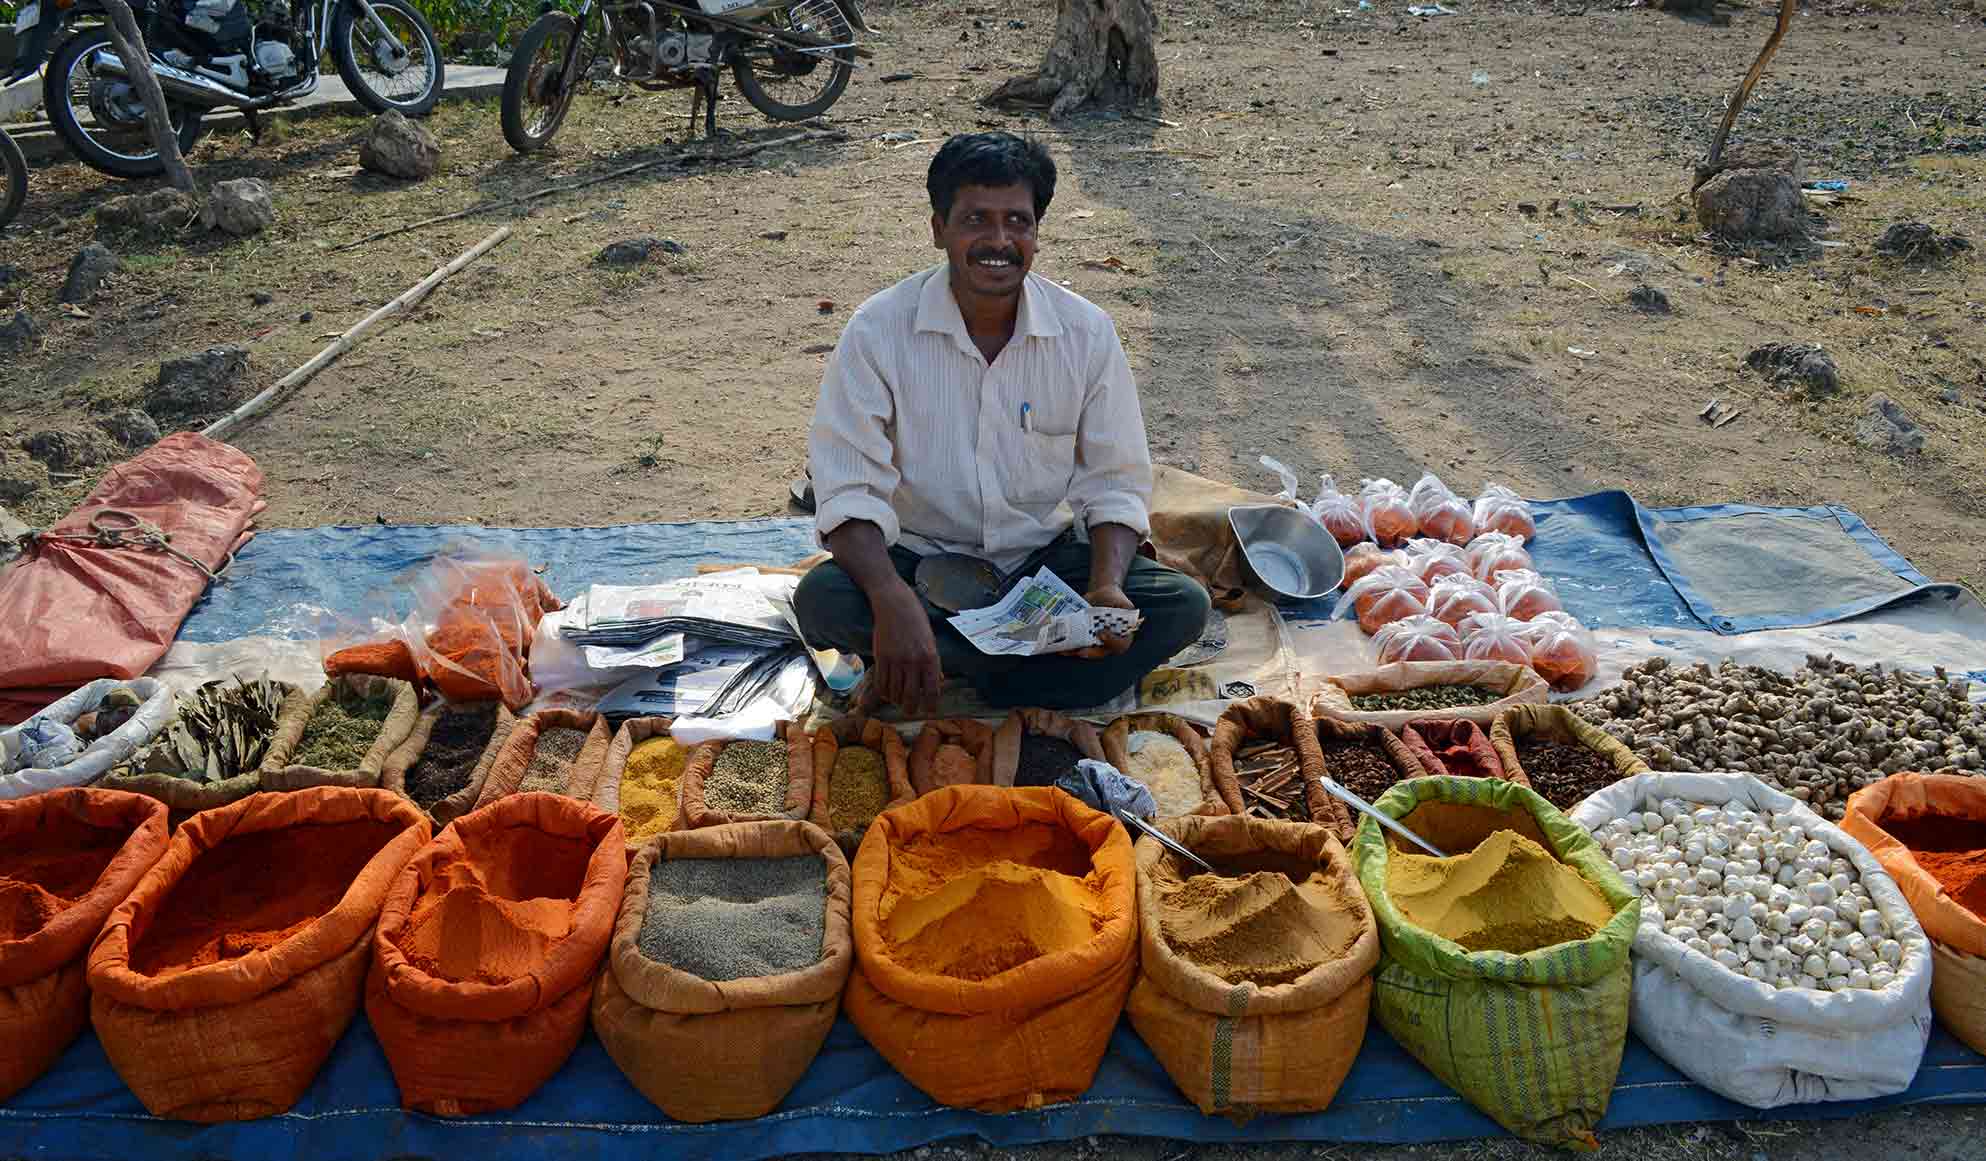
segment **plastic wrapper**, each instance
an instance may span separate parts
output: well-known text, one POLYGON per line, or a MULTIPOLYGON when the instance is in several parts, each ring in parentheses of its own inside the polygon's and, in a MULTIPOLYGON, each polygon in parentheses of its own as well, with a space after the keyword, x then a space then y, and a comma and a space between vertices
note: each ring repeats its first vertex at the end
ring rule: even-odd
POLYGON ((1380 665, 1409 661, 1450 661, 1462 659, 1463 648, 1460 636, 1453 627, 1431 616, 1417 614, 1379 627, 1373 637, 1380 665))
POLYGON ((1474 520, 1470 505, 1451 490, 1434 473, 1425 473, 1409 493, 1409 506, 1418 521, 1421 535, 1459 546, 1467 544, 1474 534, 1474 520))
POLYGON ((1500 532, 1481 533, 1471 541, 1464 553, 1473 576, 1485 581, 1492 581, 1499 572, 1516 569, 1531 570, 1534 566, 1532 558, 1519 538, 1500 532))
POLYGON ((1371 542, 1367 541, 1354 545, 1345 553, 1345 565, 1344 584, 1348 586, 1353 585, 1379 567, 1390 565, 1403 566, 1407 563, 1404 555, 1397 551, 1386 551, 1371 542))
POLYGON ((1404 550, 1407 565, 1431 585, 1435 581, 1449 575, 1470 575, 1470 570, 1466 554, 1462 548, 1441 540, 1422 537, 1408 541, 1404 550))
POLYGON ((1383 478, 1365 480, 1361 488, 1361 498, 1364 509, 1364 534, 1384 548, 1396 548, 1419 532, 1419 524, 1410 507, 1408 493, 1393 481, 1383 478))
POLYGON ((1346 595, 1352 602, 1361 628, 1368 634, 1374 633, 1379 627, 1407 617, 1426 614, 1430 587, 1410 569, 1396 564, 1377 568, 1347 590, 1346 595))
POLYGON ((1430 585, 1429 614, 1452 627, 1458 627, 1467 617, 1480 613, 1499 613, 1494 587, 1467 574, 1440 577, 1430 585))
POLYGON ((1341 548, 1348 549, 1367 538, 1363 504, 1359 497, 1341 492, 1330 473, 1322 474, 1315 498, 1307 505, 1297 495, 1297 477, 1292 470, 1272 457, 1263 454, 1258 460, 1262 465, 1277 474, 1283 485, 1276 499, 1289 501, 1308 514, 1336 539, 1341 548))
POLYGON ((1597 644, 1591 631, 1569 614, 1559 611, 1546 611, 1518 630, 1530 649, 1532 667, 1555 691, 1566 692, 1579 689, 1591 681, 1598 670, 1597 644))
POLYGON ((1467 617, 1460 626, 1464 660, 1499 661, 1528 666, 1531 662, 1531 648, 1522 633, 1523 623, 1502 614, 1482 613, 1467 617))
POLYGON ((1527 542, 1536 534, 1536 527, 1527 502, 1512 490, 1502 485, 1492 483, 1487 485, 1475 502, 1473 510, 1473 524, 1478 533, 1494 531, 1517 537, 1520 541, 1527 542))
POLYGON ((1532 570, 1507 570, 1495 574, 1495 584, 1500 612, 1518 621, 1529 621, 1544 613, 1562 611, 1563 607, 1555 589, 1545 577, 1532 570))

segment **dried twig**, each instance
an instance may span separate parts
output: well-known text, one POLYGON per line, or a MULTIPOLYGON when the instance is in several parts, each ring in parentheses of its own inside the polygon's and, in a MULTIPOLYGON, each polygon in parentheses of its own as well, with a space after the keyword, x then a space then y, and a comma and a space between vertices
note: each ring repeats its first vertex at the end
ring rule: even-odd
POLYGON ((1782 0, 1776 26, 1744 80, 1732 96, 1705 161, 1696 168, 1696 178, 1692 190, 1699 188, 1718 173, 1726 140, 1738 114, 1790 27, 1798 0, 1782 0))

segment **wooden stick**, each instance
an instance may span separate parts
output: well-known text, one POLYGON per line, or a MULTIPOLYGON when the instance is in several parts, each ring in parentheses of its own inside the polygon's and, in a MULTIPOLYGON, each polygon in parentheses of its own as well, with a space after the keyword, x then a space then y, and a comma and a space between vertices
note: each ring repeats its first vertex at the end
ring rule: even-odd
POLYGON ((1747 75, 1730 99, 1705 161, 1697 167, 1692 192, 1705 184, 1719 172, 1725 142, 1736 118, 1789 29, 1795 13, 1797 0, 1782 0, 1775 27, 1747 75))
POLYGON ((523 204, 546 196, 574 191, 666 164, 714 163, 738 160, 764 150, 808 140, 824 139, 845 140, 846 134, 838 130, 809 130, 762 142, 722 155, 676 153, 619 168, 604 174, 568 184, 551 186, 518 197, 482 203, 460 211, 428 218, 374 233, 351 242, 332 247, 328 252, 337 253, 429 226, 523 204))
POLYGON ((446 265, 439 268, 395 299, 365 317, 312 358, 229 414, 206 427, 201 434, 211 439, 218 439, 229 430, 272 406, 282 394, 306 383, 317 373, 348 351, 362 338, 381 323, 412 308, 440 283, 507 239, 512 233, 511 226, 502 226, 446 265))

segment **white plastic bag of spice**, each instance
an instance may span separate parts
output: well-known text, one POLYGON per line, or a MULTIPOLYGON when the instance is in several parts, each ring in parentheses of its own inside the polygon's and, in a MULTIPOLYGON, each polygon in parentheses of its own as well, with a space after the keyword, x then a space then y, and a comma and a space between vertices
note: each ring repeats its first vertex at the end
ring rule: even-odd
POLYGON ((98 709, 108 694, 119 686, 129 688, 142 702, 129 720, 110 733, 87 744, 78 758, 49 769, 25 769, 0 778, 0 799, 14 799, 54 789, 87 784, 131 757, 172 721, 176 710, 173 695, 162 682, 146 676, 123 681, 111 678, 98 679, 61 698, 5 733, 22 730, 39 721, 55 721, 71 727, 85 714, 98 709))
POLYGON ((1743 774, 1654 772, 1626 778, 1589 796, 1569 813, 1573 821, 1592 832, 1613 820, 1646 813, 1668 798, 1720 806, 1734 801, 1757 813, 1791 817, 1807 839, 1821 841, 1833 855, 1849 860, 1903 952, 1893 983, 1881 990, 1855 989, 1833 992, 1801 987, 1781 989, 1738 973, 1691 948, 1664 929, 1663 908, 1648 898, 1633 943, 1632 1031, 1648 1046, 1692 1080, 1728 1098, 1756 1108, 1887 1096, 1907 1089, 1917 1073, 1931 1027, 1930 989, 1932 966, 1929 941, 1893 879, 1863 845, 1795 799, 1743 774))

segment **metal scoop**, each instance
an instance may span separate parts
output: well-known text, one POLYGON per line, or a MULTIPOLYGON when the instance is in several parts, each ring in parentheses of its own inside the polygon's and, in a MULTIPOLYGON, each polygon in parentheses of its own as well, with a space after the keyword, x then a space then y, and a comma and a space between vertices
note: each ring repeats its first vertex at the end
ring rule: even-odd
POLYGON ((1443 858, 1447 857, 1443 852, 1425 841, 1390 817, 1379 811, 1361 798, 1328 776, 1319 778, 1320 785, 1329 793, 1376 820, 1384 827, 1415 844, 1434 856, 1443 858))
POLYGON ((922 598, 937 608, 954 613, 984 608, 997 602, 1006 589, 1007 577, 986 560, 966 554, 943 553, 922 557, 914 573, 914 587, 922 598))
POLYGON ((1115 815, 1128 826, 1154 838, 1167 850, 1211 874, 1218 874, 1215 868, 1189 849, 1142 819, 1117 810, 1115 815))

